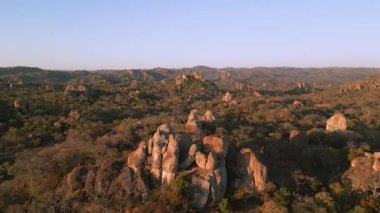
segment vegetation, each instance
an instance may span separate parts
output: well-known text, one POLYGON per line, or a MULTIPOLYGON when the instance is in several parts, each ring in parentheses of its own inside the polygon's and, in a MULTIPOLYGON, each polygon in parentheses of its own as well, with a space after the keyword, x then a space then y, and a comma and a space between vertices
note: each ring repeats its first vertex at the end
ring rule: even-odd
MULTIPOLYGON (((217 70, 203 67, 179 70, 168 70, 164 69, 86 72, 64 72, 48 71, 35 68, 18 67, 0 69, 0 208, 4 210, 31 210, 48 211, 54 203, 55 192, 64 177, 78 165, 95 166, 100 159, 125 159, 141 140, 147 141, 161 123, 168 123, 179 131, 185 131, 185 124, 190 110, 196 108, 203 112, 210 109, 217 119, 215 125, 218 134, 228 137, 232 144, 238 148, 247 147, 264 147, 265 160, 269 173, 269 182, 266 191, 257 191, 253 188, 240 188, 232 192, 228 191, 223 199, 209 210, 217 210, 221 212, 254 210, 266 212, 378 212, 380 208, 379 184, 362 191, 352 190, 352 184, 343 179, 351 160, 364 156, 365 152, 380 151, 380 95, 379 90, 367 88, 340 93, 339 88, 359 83, 366 86, 380 80, 377 75, 354 82, 379 70, 373 69, 348 72, 344 69, 312 70, 295 69, 294 73, 288 68, 270 70, 258 68, 250 70, 217 70), (325 131, 326 120, 336 111, 344 112, 348 120, 349 135, 341 135, 325 131), (189 79, 179 88, 174 81, 176 73, 200 70, 208 80, 203 82, 193 78, 189 79), (86 87, 89 93, 63 96, 67 84, 79 84, 81 81, 86 87), (305 143, 293 144, 288 140, 291 130, 303 131, 307 137, 305 143), (261 92, 262 97, 255 97, 249 89, 235 90, 236 81, 243 81, 261 92), (295 90, 297 80, 317 84, 312 90, 295 90), (227 105, 222 102, 222 96, 228 89, 237 105, 227 105), (276 77, 281 72, 293 75, 304 73, 295 79, 276 77), (244 79, 235 74, 225 78, 225 71, 241 72, 244 79), (78 111, 80 117, 70 116, 70 111, 78 111), (302 107, 292 104, 296 100, 303 102, 302 107), (131 80, 137 80, 137 86, 130 86, 131 80), (16 99, 20 101, 20 108, 13 103, 16 99), (349 76, 340 80, 343 73, 349 76), (269 76, 261 75, 267 71, 269 76), (262 82, 269 83, 263 87, 262 82)), ((172 185, 160 187, 150 192, 146 201, 111 198, 84 198, 81 191, 75 191, 65 197, 70 210, 96 203, 111 209, 133 209, 147 212, 158 211, 192 211, 187 195, 189 184, 186 175, 180 174, 172 185)), ((375 175, 370 181, 377 180, 375 175)))

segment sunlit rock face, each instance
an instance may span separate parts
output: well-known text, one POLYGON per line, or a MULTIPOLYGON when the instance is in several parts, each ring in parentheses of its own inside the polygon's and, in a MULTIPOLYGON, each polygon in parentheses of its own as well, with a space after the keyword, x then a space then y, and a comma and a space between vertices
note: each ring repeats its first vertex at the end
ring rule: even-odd
POLYGON ((347 120, 343 113, 339 112, 337 112, 331 117, 327 120, 326 125, 326 130, 329 131, 345 131, 347 128, 347 120))
POLYGON ((202 129, 201 116, 198 110, 194 109, 190 112, 186 125, 186 130, 190 133, 197 138, 199 138, 201 137, 202 129))
POLYGON ((242 148, 237 156, 236 162, 237 166, 237 171, 238 175, 242 178, 242 184, 254 185, 258 190, 264 190, 267 182, 268 177, 268 173, 267 168, 258 158, 256 154, 249 148, 242 148))
POLYGON ((178 171, 179 159, 179 144, 177 140, 175 139, 173 135, 170 135, 168 140, 168 144, 163 152, 162 177, 162 183, 167 184, 169 184, 173 182, 178 171))
POLYGON ((380 172, 380 152, 375 152, 373 155, 373 160, 374 162, 372 167, 374 171, 379 172, 380 172))
POLYGON ((225 103, 230 103, 232 100, 232 95, 228 92, 227 91, 223 97, 222 96, 222 101, 225 103))
POLYGON ((304 132, 296 130, 292 130, 290 133, 290 134, 289 138, 290 142, 298 144, 302 143, 306 143, 308 142, 308 138, 306 134, 304 132))
POLYGON ((145 162, 147 157, 147 147, 145 142, 140 142, 139 147, 128 156, 127 164, 128 166, 136 171, 137 170, 143 168, 145 162))

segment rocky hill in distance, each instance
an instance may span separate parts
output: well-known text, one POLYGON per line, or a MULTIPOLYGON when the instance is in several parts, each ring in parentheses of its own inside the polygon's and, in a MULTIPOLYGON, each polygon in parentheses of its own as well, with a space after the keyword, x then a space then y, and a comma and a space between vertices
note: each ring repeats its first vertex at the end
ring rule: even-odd
POLYGON ((64 83, 73 80, 79 81, 94 78, 99 78, 108 80, 114 82, 127 82, 133 79, 144 81, 150 81, 173 80, 178 73, 189 73, 193 71, 200 73, 210 81, 214 82, 219 87, 225 89, 230 89, 234 87, 239 83, 243 83, 248 84, 257 89, 272 90, 284 90, 292 88, 298 83, 302 82, 319 87, 325 87, 336 84, 351 82, 380 72, 380 68, 341 68, 337 67, 327 68, 302 68, 282 67, 230 68, 214 68, 203 66, 197 66, 192 68, 174 69, 161 68, 149 69, 111 70, 85 71, 65 71, 45 70, 37 68, 27 67, 18 67, 0 68, 0 80, 7 81, 18 81, 39 83, 43 82, 48 83, 64 83))

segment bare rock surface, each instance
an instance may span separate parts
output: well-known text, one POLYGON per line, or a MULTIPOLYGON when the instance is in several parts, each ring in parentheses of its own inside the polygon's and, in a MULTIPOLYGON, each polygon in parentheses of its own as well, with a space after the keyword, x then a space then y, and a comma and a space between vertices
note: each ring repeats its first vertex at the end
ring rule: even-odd
POLYGON ((337 112, 331 117, 327 120, 326 125, 326 130, 329 131, 345 131, 347 128, 347 120, 343 113, 339 112, 337 112))

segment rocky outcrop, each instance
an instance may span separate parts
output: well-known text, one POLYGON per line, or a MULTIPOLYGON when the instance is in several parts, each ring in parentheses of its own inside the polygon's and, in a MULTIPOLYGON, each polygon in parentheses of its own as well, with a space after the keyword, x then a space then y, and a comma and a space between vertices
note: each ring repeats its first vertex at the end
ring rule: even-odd
POLYGON ((135 170, 136 171, 139 169, 143 168, 145 162, 147 158, 147 146, 145 142, 140 142, 140 143, 137 149, 130 154, 129 154, 127 162, 128 167, 129 167, 135 170))
POLYGON ((179 145, 177 141, 174 137, 173 135, 169 135, 168 143, 163 152, 162 177, 162 183, 167 184, 169 184, 173 182, 178 171, 179 159, 179 145))
POLYGON ((241 82, 237 82, 235 88, 235 89, 240 90, 250 89, 248 88, 250 87, 246 84, 241 82))
POLYGON ((304 105, 301 101, 295 100, 294 99, 293 105, 299 107, 303 107, 304 105))
POLYGON ((224 139, 217 136, 208 136, 204 138, 203 143, 196 145, 192 146, 191 153, 189 153, 190 156, 195 154, 195 160, 197 167, 193 170, 194 172, 191 178, 191 185, 192 193, 191 198, 193 202, 193 206, 196 208, 202 208, 207 205, 208 206, 215 206, 220 200, 224 195, 227 188, 227 171, 225 165, 225 159, 228 148, 227 148, 229 143, 224 139))
POLYGON ((297 84, 297 88, 300 89, 306 89, 306 85, 307 87, 306 83, 302 82, 298 82, 297 84))
POLYGON ((81 189, 85 182, 87 171, 87 169, 83 166, 79 166, 77 167, 76 167, 69 173, 63 178, 63 180, 60 185, 57 189, 56 192, 57 196, 64 198, 65 197, 79 189, 81 189))
MULTIPOLYGON (((67 194, 79 191, 84 197, 97 197, 106 198, 114 196, 123 196, 127 198, 145 199, 148 193, 154 186, 158 187, 165 184, 172 184, 180 171, 187 176, 190 185, 187 196, 190 198, 192 206, 197 209, 201 209, 207 206, 216 206, 225 194, 227 187, 227 179, 226 158, 229 148, 229 143, 226 138, 213 135, 209 135, 193 143, 188 133, 174 133, 169 125, 164 124, 159 126, 148 143, 140 142, 137 148, 128 155, 127 160, 124 164, 120 161, 106 160, 101 161, 92 167, 88 167, 80 166, 76 168, 65 177, 57 191, 57 197, 62 199, 67 194)), ((261 187, 265 181, 266 173, 265 167, 259 164, 254 155, 244 167, 247 175, 252 173, 257 185, 261 187)), ((203 121, 213 122, 215 118, 210 111, 205 113, 204 117, 197 115, 197 111, 192 111, 189 121, 203 121)))
POLYGON ((253 91, 253 96, 256 97, 262 97, 262 94, 260 93, 256 90, 253 91))
POLYGON ((194 208, 199 209, 203 208, 206 206, 208 199, 210 196, 210 187, 212 180, 212 178, 210 174, 206 173, 203 174, 199 172, 200 173, 194 173, 191 177, 191 191, 190 196, 191 204, 194 208))
POLYGON ((77 87, 77 92, 80 94, 85 94, 87 91, 86 86, 82 85, 84 84, 79 84, 77 87))
MULTIPOLYGON (((179 143, 176 138, 181 138, 180 134, 177 136, 171 133, 171 128, 166 124, 164 124, 159 126, 156 132, 153 136, 149 141, 148 148, 148 152, 151 156, 151 167, 150 171, 152 183, 157 186, 163 183, 168 184, 174 181, 174 179, 178 170, 179 160, 179 154, 180 150, 179 143)), ((189 147, 189 141, 185 140, 188 138, 183 137, 181 141, 185 147, 189 147)))
POLYGON ((328 119, 326 123, 326 130, 329 131, 345 131, 347 128, 347 120, 343 113, 339 112, 336 112, 333 116, 328 119))
POLYGON ((222 96, 222 101, 225 103, 230 103, 232 100, 232 95, 228 92, 227 91, 223 97, 222 96))
POLYGON ((216 136, 207 136, 203 138, 203 145, 205 150, 209 152, 213 152, 218 155, 222 158, 224 159, 226 157, 228 150, 229 143, 227 142, 225 138, 223 138, 216 136))
POLYGON ((356 166, 361 164, 361 162, 368 161, 370 161, 372 164, 371 168, 372 166, 373 171, 378 172, 380 172, 380 152, 375 152, 372 154, 367 152, 366 154, 365 152, 365 157, 360 157, 356 158, 353 160, 351 162, 352 167, 356 167, 356 166))
POLYGON ((215 118, 211 110, 208 110, 204 113, 206 114, 202 117, 202 121, 205 122, 214 122, 215 120, 215 118))
POLYGON ((194 109, 191 111, 186 124, 186 130, 190 133, 197 136, 198 137, 200 137, 202 128, 201 119, 201 117, 198 110, 194 109))
POLYGON ((203 115, 201 120, 202 126, 202 130, 205 136, 206 135, 210 135, 215 133, 216 129, 215 125, 215 121, 216 119, 211 110, 207 110, 204 116, 203 115))
POLYGON ((13 107, 16 109, 20 109, 21 107, 21 103, 19 99, 14 99, 13 103, 13 107))
POLYGON ((308 138, 306 134, 303 132, 296 130, 292 130, 290 133, 290 134, 289 138, 290 142, 297 144, 307 143, 308 142, 308 138))
POLYGON ((136 88, 138 84, 137 80, 132 80, 129 85, 129 88, 136 88))
POLYGON ((263 190, 265 189, 268 177, 268 173, 267 168, 262 162, 263 161, 259 159, 260 154, 254 153, 251 149, 247 148, 242 148, 244 149, 241 149, 237 156, 236 163, 236 172, 238 176, 241 180, 241 184, 253 185, 254 186, 259 190, 263 190))
POLYGON ((60 202, 64 202, 72 196, 79 193, 84 198, 91 199, 97 197, 105 198, 115 196, 122 196, 126 198, 143 199, 146 197, 150 187, 147 179, 147 175, 144 171, 144 169, 138 169, 136 170, 127 166, 120 169, 119 166, 120 162, 107 160, 103 160, 92 168, 88 168, 84 166, 75 167, 71 172, 66 175, 56 190, 55 200, 58 201, 54 207, 58 211, 60 207, 60 202))
POLYGON ((22 100, 17 98, 13 100, 13 105, 14 109, 21 111, 25 111, 24 112, 29 110, 29 102, 26 100, 22 100))
POLYGON ((74 85, 68 84, 65 88, 64 92, 64 96, 66 96, 73 92, 75 92, 75 90, 73 86, 74 85))
POLYGON ((203 75, 199 72, 195 71, 192 71, 191 74, 194 78, 201 81, 205 81, 206 80, 203 75))
POLYGON ((380 172, 380 152, 375 152, 373 155, 373 157, 374 163, 372 167, 375 172, 380 172))
POLYGON ((214 133, 215 131, 215 118, 212 112, 209 110, 202 116, 199 112, 199 111, 195 109, 191 111, 186 124, 186 128, 187 132, 189 132, 191 136, 193 141, 199 140, 205 135, 209 135, 214 133))
POLYGON ((194 71, 193 71, 189 74, 180 74, 175 77, 175 82, 177 86, 181 85, 182 83, 188 79, 195 79, 203 82, 206 81, 206 77, 205 79, 204 77, 201 73, 194 71))
POLYGON ((77 86, 73 84, 68 84, 65 88, 64 92, 64 96, 70 96, 68 95, 74 96, 83 95, 87 95, 88 90, 87 89, 85 85, 81 83, 80 82, 77 86))

